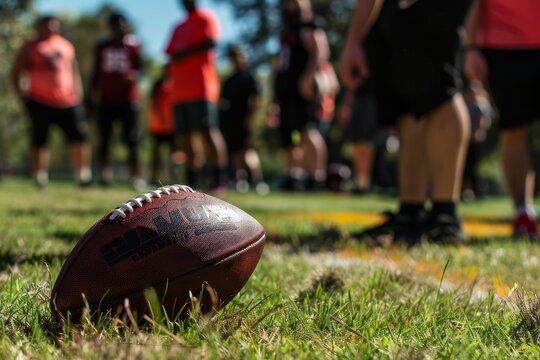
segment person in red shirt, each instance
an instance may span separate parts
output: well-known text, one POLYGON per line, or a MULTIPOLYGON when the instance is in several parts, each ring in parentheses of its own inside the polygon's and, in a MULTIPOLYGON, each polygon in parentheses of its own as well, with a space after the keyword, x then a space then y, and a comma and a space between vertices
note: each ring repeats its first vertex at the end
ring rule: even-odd
POLYGON ((91 154, 89 145, 87 141, 88 127, 82 113, 81 101, 82 97, 82 88, 80 75, 75 56, 75 50, 72 44, 59 34, 61 26, 59 20, 53 16, 42 16, 37 23, 37 35, 23 44, 16 58, 11 73, 11 81, 18 96, 25 105, 31 124, 30 131, 31 135, 30 159, 32 172, 38 186, 43 188, 48 182, 48 167, 49 153, 47 145, 49 127, 54 124, 60 127, 65 134, 70 145, 69 149, 74 169, 80 185, 85 186, 90 185, 91 179, 90 158, 91 154), (28 86, 23 86, 22 81, 23 77, 27 80, 28 86))
POLYGON ((158 184, 160 180, 158 176, 161 167, 160 154, 160 149, 164 146, 168 146, 168 154, 171 154, 174 148, 174 125, 172 113, 172 107, 170 102, 171 94, 171 82, 167 74, 167 69, 164 69, 163 75, 153 85, 151 91, 149 111, 149 131, 153 139, 152 152, 152 173, 151 180, 153 184, 158 184))
POLYGON ((172 82, 171 99, 173 106, 173 114, 175 121, 176 134, 183 136, 186 144, 187 162, 187 183, 195 187, 199 186, 199 178, 204 161, 204 148, 200 145, 200 135, 208 144, 211 152, 213 163, 213 182, 212 187, 216 190, 224 190, 227 156, 226 145, 219 128, 216 105, 219 97, 219 80, 216 68, 214 49, 218 36, 218 22, 210 12, 198 9, 196 0, 183 0, 182 4, 188 12, 187 16, 173 31, 165 51, 170 60, 170 73, 172 82))
POLYGON ((108 25, 111 33, 109 37, 100 40, 96 46, 92 79, 92 97, 99 103, 98 118, 98 125, 100 137, 99 155, 100 167, 100 180, 103 186, 110 185, 113 179, 113 174, 111 162, 110 148, 113 132, 113 125, 116 119, 122 123, 122 137, 129 151, 129 165, 134 186, 139 187, 143 185, 139 162, 139 130, 137 119, 139 95, 137 89, 137 82, 141 68, 141 47, 139 41, 134 35, 129 33, 129 25, 123 14, 113 13, 108 17, 108 25))
POLYGON ((516 210, 516 216, 514 222, 514 234, 518 236, 539 237, 533 203, 535 175, 528 143, 529 128, 533 121, 540 117, 540 23, 537 18, 540 13, 540 2, 536 0, 509 1, 505 0, 477 0, 467 23, 467 33, 465 63, 465 71, 469 77, 487 82, 499 114, 502 167, 508 190, 513 200, 516 210))

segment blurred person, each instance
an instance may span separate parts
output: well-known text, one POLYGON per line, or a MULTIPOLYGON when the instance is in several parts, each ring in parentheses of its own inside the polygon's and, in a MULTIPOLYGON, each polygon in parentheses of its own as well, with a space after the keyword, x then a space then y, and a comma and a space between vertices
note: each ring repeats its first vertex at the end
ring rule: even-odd
POLYGON ((199 9, 196 0, 183 0, 181 2, 187 11, 187 17, 178 24, 173 31, 165 51, 170 60, 170 74, 172 82, 172 100, 176 134, 184 137, 186 148, 186 155, 187 181, 190 186, 198 187, 204 163, 204 147, 200 140, 206 141, 211 153, 212 167, 212 183, 211 187, 214 192, 222 192, 226 187, 226 177, 227 155, 226 145, 219 127, 217 110, 216 106, 219 96, 219 82, 214 51, 219 34, 217 19, 208 11, 199 9))
POLYGON ((169 175, 168 171, 163 171, 164 167, 161 160, 161 149, 165 146, 169 159, 175 148, 174 125, 171 102, 171 82, 165 69, 162 76, 152 85, 151 91, 149 111, 149 132, 152 138, 151 160, 152 164, 151 178, 152 184, 159 184, 161 179, 160 174, 166 177, 169 175))
POLYGON ((18 96, 24 104, 30 119, 30 135, 31 139, 30 154, 30 163, 32 174, 38 186, 43 187, 47 185, 48 179, 49 151, 47 145, 49 130, 50 126, 54 124, 62 129, 69 143, 69 151, 76 178, 81 186, 88 186, 91 182, 91 151, 87 140, 88 134, 88 126, 84 118, 81 103, 83 93, 80 75, 75 55, 75 49, 70 42, 60 35, 61 25, 59 20, 53 16, 42 16, 37 23, 37 33, 35 37, 24 42, 14 62, 11 73, 12 84, 18 96), (27 87, 23 83, 22 78, 26 79, 27 87))
POLYGON ((354 182, 353 193, 364 194, 370 192, 372 184, 372 178, 375 156, 374 142, 378 129, 375 114, 375 103, 373 97, 368 94, 365 90, 361 89, 355 92, 351 91, 346 92, 343 102, 340 107, 339 115, 338 119, 342 127, 346 130, 347 138, 352 142, 353 148, 353 156, 354 182))
POLYGON ((462 199, 467 200, 472 200, 476 198, 480 191, 479 186, 479 181, 478 168, 482 153, 481 145, 486 141, 488 131, 492 124, 493 112, 492 107, 487 94, 481 82, 473 80, 469 83, 464 92, 464 98, 468 109, 470 120, 470 137, 465 164, 463 179, 462 199))
POLYGON ((533 207, 534 185, 535 174, 531 157, 530 146, 528 138, 530 125, 540 117, 540 102, 538 96, 540 89, 540 23, 538 19, 540 4, 537 0, 526 0, 509 2, 502 0, 476 0, 467 25, 465 64, 465 71, 470 78, 486 81, 488 85, 499 116, 501 155, 502 167, 508 190, 514 204, 516 213, 513 225, 514 235, 538 238, 538 231, 535 211, 533 207))
POLYGON ((274 93, 274 102, 270 109, 270 116, 278 118, 282 144, 285 151, 288 174, 285 187, 294 188, 293 184, 302 182, 302 178, 306 177, 304 186, 308 190, 315 190, 322 189, 325 184, 327 160, 327 148, 324 140, 317 128, 320 120, 321 99, 327 91, 323 89, 329 81, 323 77, 322 82, 318 81, 320 76, 329 70, 333 71, 327 61, 330 54, 325 32, 315 20, 309 0, 286 0, 282 7, 283 29, 281 35, 281 47, 275 76, 274 93))
POLYGON ((472 0, 459 0, 450 2, 403 0, 357 0, 340 62, 343 83, 350 89, 357 89, 368 77, 372 78, 377 106, 377 116, 382 125, 395 125, 400 139, 399 160, 399 209, 397 214, 390 215, 387 221, 360 234, 362 238, 373 239, 377 242, 403 241, 410 246, 424 240, 459 244, 466 241, 456 209, 456 204, 460 197, 462 174, 468 136, 467 109, 460 91, 459 73, 456 69, 456 56, 462 41, 459 35, 472 0), (373 38, 374 46, 364 49, 367 33, 373 38), (425 205, 428 195, 433 205, 430 211, 426 213, 425 205))
POLYGON ((259 100, 259 90, 256 80, 249 70, 249 65, 244 51, 240 46, 234 45, 228 49, 228 56, 233 66, 233 72, 224 82, 219 103, 219 115, 220 125, 227 147, 229 159, 231 159, 235 174, 234 178, 237 190, 242 191, 249 189, 249 185, 244 169, 245 167, 249 172, 249 177, 255 186, 255 190, 259 193, 264 194, 268 192, 268 185, 264 182, 259 157, 252 144, 251 132, 259 100))
POLYGON ((108 18, 107 22, 110 32, 109 36, 100 40, 95 47, 94 56, 94 64, 92 76, 92 99, 97 100, 98 106, 99 150, 100 180, 102 185, 107 186, 113 182, 113 170, 111 156, 111 143, 115 121, 119 121, 122 126, 122 135, 123 141, 128 148, 131 179, 135 188, 141 188, 145 185, 142 179, 139 157, 139 136, 138 115, 139 97, 137 85, 142 65, 140 44, 136 36, 129 32, 129 24, 125 16, 119 13, 113 13, 108 18))

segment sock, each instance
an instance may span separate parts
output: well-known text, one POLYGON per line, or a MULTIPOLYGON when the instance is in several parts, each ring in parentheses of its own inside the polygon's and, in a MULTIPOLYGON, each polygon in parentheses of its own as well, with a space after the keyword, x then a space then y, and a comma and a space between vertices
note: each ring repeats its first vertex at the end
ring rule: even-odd
POLYGON ((92 180, 92 171, 90 167, 88 166, 84 166, 80 168, 79 173, 79 181, 84 183, 89 182, 92 180))
POLYGON ((456 203, 452 201, 433 201, 432 212, 435 216, 440 215, 446 215, 456 217, 456 203))
POLYGON ((415 218, 420 212, 424 210, 424 203, 423 203, 402 202, 400 206, 399 213, 400 214, 406 215, 412 218, 415 218))
POLYGON ((48 183, 48 179, 49 180, 47 171, 39 170, 38 170, 35 176, 36 180, 39 184, 43 184, 43 185, 48 183))

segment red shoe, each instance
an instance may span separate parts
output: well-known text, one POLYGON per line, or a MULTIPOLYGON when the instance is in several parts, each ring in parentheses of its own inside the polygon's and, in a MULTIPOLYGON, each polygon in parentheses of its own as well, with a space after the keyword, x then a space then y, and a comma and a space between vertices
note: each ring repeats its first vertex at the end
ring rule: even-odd
POLYGON ((531 214, 525 211, 521 211, 516 217, 513 224, 513 230, 514 236, 527 237, 534 238, 538 238, 539 236, 536 220, 534 214, 531 214))

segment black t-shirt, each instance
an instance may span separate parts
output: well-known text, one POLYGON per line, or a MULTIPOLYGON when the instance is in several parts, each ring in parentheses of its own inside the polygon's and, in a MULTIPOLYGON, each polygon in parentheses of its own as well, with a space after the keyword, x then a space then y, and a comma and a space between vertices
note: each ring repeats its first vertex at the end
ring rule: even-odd
POLYGON ((259 90, 255 79, 249 71, 245 70, 241 70, 234 73, 226 80, 222 88, 220 102, 219 100, 220 121, 222 128, 236 128, 243 125, 243 122, 248 114, 251 97, 259 94, 259 90))
POLYGON ((300 24, 290 31, 283 32, 280 39, 281 47, 278 60, 274 89, 274 94, 279 103, 291 101, 303 100, 298 90, 298 82, 308 63, 309 57, 309 53, 302 41, 301 34, 304 29, 316 29, 320 27, 316 21, 300 24))

